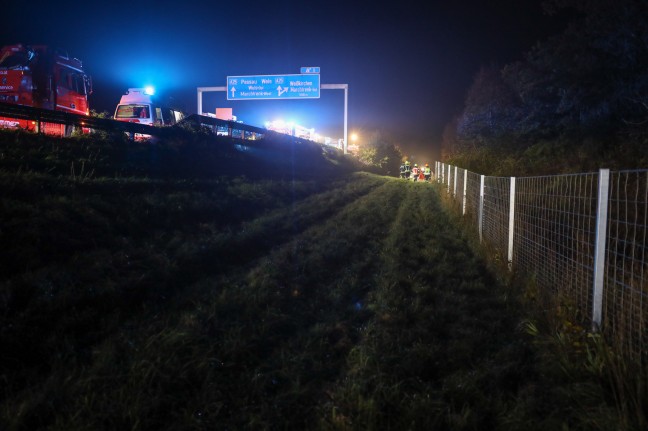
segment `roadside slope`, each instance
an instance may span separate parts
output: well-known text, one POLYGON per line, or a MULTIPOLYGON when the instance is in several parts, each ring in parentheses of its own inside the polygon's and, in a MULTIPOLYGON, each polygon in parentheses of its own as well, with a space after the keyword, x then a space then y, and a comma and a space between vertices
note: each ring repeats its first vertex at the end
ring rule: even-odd
POLYGON ((500 429, 551 430, 560 428, 572 407, 553 403, 535 370, 535 356, 518 331, 519 307, 486 270, 444 212, 435 186, 356 172, 341 161, 333 163, 312 149, 287 148, 283 155, 301 154, 302 158, 259 162, 254 175, 225 174, 257 160, 246 149, 200 147, 123 147, 119 144, 81 141, 69 146, 38 137, 26 148, 4 141, 0 170, 0 275, 0 339, 5 353, 0 358, 0 422, 5 430, 144 429, 358 429, 500 429), (92 166, 93 175, 64 170, 92 166))
MULTIPOLYGON (((522 362, 506 313, 506 305, 483 268, 448 225, 433 187, 357 173, 329 189, 316 191, 242 223, 219 225, 217 221, 201 220, 200 229, 188 222, 168 236, 161 227, 130 241, 141 246, 130 255, 137 271, 119 270, 113 250, 100 248, 73 259, 74 267, 55 265, 31 275, 12 279, 46 291, 35 294, 14 324, 24 329, 41 321, 39 349, 22 353, 48 359, 46 372, 36 363, 29 369, 16 369, 3 410, 22 412, 13 423, 38 427, 56 423, 55 429, 119 429, 138 423, 145 429, 217 428, 367 429, 440 426, 455 427, 480 423, 495 425, 508 397, 513 397, 518 375, 512 370, 522 362), (65 278, 71 283, 54 292, 50 288, 65 278)), ((15 350, 26 345, 16 341, 15 350)))

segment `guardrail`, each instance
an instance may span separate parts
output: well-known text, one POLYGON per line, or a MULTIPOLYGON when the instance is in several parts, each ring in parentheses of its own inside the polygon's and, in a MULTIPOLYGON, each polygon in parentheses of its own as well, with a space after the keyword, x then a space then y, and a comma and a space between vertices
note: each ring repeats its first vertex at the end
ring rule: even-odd
POLYGON ((315 144, 315 142, 300 138, 282 134, 262 128, 237 122, 224 120, 208 116, 193 114, 185 118, 176 125, 167 127, 152 126, 143 124, 126 122, 109 119, 50 110, 0 102, 0 117, 7 117, 35 121, 37 130, 41 130, 40 123, 50 123, 89 128, 94 130, 113 131, 121 131, 133 134, 144 134, 159 137, 168 136, 179 133, 183 133, 183 124, 188 124, 200 127, 207 127, 217 134, 219 129, 223 130, 229 137, 237 137, 235 132, 239 130, 241 139, 257 139, 266 135, 285 140, 298 143, 308 143, 315 144))
POLYGON ((109 131, 121 131, 133 133, 140 133, 158 136, 166 132, 161 128, 157 128, 142 124, 121 122, 113 120, 70 113, 62 111, 55 111, 27 106, 4 103, 0 103, 0 116, 28 120, 36 122, 36 130, 41 130, 40 123, 47 123, 62 124, 72 126, 85 127, 93 129, 109 131))
POLYGON ((436 162, 436 178, 451 199, 452 205, 475 225, 482 243, 488 244, 502 260, 506 259, 512 270, 530 277, 538 288, 560 298, 573 308, 579 318, 590 321, 595 328, 600 328, 612 342, 644 363, 648 362, 648 170, 614 171, 603 169, 594 173, 531 177, 493 177, 476 174, 455 166, 436 162))

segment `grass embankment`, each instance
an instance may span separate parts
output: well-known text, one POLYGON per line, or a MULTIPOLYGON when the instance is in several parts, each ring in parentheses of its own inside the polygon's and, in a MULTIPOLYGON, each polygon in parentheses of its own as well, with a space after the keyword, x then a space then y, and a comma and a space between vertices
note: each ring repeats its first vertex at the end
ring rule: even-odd
POLYGON ((0 360, 0 418, 6 430, 238 429, 526 429, 605 429, 606 423, 592 423, 587 407, 606 408, 597 391, 579 406, 561 392, 563 375, 544 372, 518 324, 522 317, 516 301, 493 279, 443 211, 435 187, 355 172, 345 160, 307 148, 276 148, 271 160, 252 149, 210 148, 202 144, 146 146, 84 139, 63 141, 7 133, 0 145, 0 243, 0 322, 3 353, 0 360))

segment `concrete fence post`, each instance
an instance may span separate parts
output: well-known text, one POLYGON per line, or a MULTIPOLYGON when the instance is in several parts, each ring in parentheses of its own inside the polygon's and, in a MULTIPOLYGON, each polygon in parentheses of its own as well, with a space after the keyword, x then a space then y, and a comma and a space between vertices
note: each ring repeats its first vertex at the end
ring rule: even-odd
POLYGON ((454 173, 454 189, 453 196, 456 200, 457 192, 457 184, 458 168, 459 167, 455 166, 454 173))
POLYGON ((594 330, 598 330, 602 322, 602 313, 603 291, 604 282, 606 245, 608 217, 608 206, 610 169, 600 169, 599 174, 598 194, 596 228, 595 247, 593 282, 593 298, 592 325, 594 330))

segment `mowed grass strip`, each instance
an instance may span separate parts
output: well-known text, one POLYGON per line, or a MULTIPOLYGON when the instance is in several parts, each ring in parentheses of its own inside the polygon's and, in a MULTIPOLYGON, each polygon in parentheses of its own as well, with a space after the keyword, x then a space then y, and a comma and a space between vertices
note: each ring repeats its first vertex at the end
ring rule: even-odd
MULTIPOLYGON (((47 266, 37 271, 23 274, 4 286, 11 295, 11 288, 29 288, 22 292, 22 309, 11 308, 17 304, 12 296, 5 305, 13 320, 11 325, 4 325, 3 339, 9 343, 12 352, 3 364, 3 372, 16 372, 7 383, 7 411, 22 412, 14 417, 16 423, 35 421, 32 425, 44 424, 70 410, 57 404, 69 405, 68 395, 58 387, 61 380, 76 382, 86 379, 84 370, 98 359, 93 352, 97 345, 113 345, 111 333, 119 332, 118 339, 129 345, 131 338, 139 332, 140 325, 146 326, 148 317, 155 321, 171 319, 170 313, 188 302, 193 303, 192 295, 204 284, 202 277, 220 273, 213 268, 224 268, 219 260, 227 260, 228 266, 236 270, 267 248, 277 247, 311 225, 322 222, 323 217, 359 197, 384 181, 375 176, 359 174, 330 189, 302 201, 289 199, 283 208, 259 217, 256 221, 221 230, 213 227, 211 239, 195 235, 195 222, 179 223, 172 236, 153 230, 141 240, 124 236, 120 242, 124 249, 115 251, 98 247, 85 254, 73 255, 74 268, 47 266), (174 242, 183 244, 182 253, 172 252, 174 242), (239 248, 243 252, 235 259, 227 254, 239 248), (224 247, 205 248, 206 243, 218 243, 224 247), (248 254, 240 244, 248 244, 251 250, 248 254), (203 250, 198 254, 187 253, 186 250, 203 250), (35 395, 48 392, 47 398, 35 395), (198 246, 191 246, 191 241, 198 241, 198 246), (41 390, 51 387, 51 392, 41 390), (192 289, 186 287, 194 282, 192 289)), ((110 370, 118 374, 126 372, 118 366, 110 370)), ((218 214, 214 214, 213 226, 218 226, 218 214)), ((165 199, 158 199, 160 208, 164 207, 165 199)))
MULTIPOLYGON (((140 321, 94 347, 89 361, 82 366, 59 363, 41 389, 51 401, 48 405, 39 404, 41 411, 51 406, 49 422, 58 424, 55 429, 73 429, 81 427, 116 429, 138 424, 142 429, 242 429, 310 427, 317 422, 317 406, 326 395, 324 384, 331 384, 342 371, 348 353, 369 315, 363 300, 371 288, 371 274, 378 270, 376 255, 396 213, 384 209, 397 206, 400 198, 399 185, 390 181, 353 200, 330 217, 294 236, 283 245, 273 249, 249 268, 198 280, 190 289, 194 296, 180 307, 176 304, 145 322, 140 321), (68 375, 68 383, 62 388, 57 384, 68 375)), ((28 405, 31 417, 36 406, 28 405)))
POLYGON ((184 262, 184 266, 199 266, 202 274, 220 272, 229 266, 239 266, 256 258, 279 246, 314 225, 324 222, 347 204, 361 197, 382 183, 382 178, 370 174, 358 173, 344 177, 328 190, 313 194, 303 199, 289 202, 281 207, 265 213, 251 220, 222 227, 217 223, 203 223, 200 234, 184 239, 185 241, 181 249, 174 253, 184 262))
POLYGON ((7 278, 22 270, 65 261, 75 254, 96 248, 114 247, 120 238, 144 239, 158 234, 167 236, 171 233, 205 235, 205 229, 223 229, 228 225, 236 225, 255 218, 277 208, 290 207, 308 196, 343 187, 355 181, 333 178, 326 180, 251 180, 241 177, 206 180, 165 180, 142 178, 97 178, 80 183, 69 178, 32 173, 0 173, 0 186, 3 190, 0 202, 3 240, 12 246, 0 250, 0 274, 7 278))
POLYGON ((373 287, 365 300, 372 317, 365 323, 361 336, 348 354, 345 370, 329 393, 331 399, 320 405, 321 429, 396 429, 505 429, 504 418, 518 387, 524 379, 525 359, 528 354, 517 333, 515 316, 501 289, 469 249, 442 209, 435 189, 426 184, 407 183, 402 185, 405 196, 380 252, 380 270, 370 281, 373 287))

